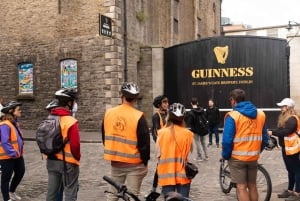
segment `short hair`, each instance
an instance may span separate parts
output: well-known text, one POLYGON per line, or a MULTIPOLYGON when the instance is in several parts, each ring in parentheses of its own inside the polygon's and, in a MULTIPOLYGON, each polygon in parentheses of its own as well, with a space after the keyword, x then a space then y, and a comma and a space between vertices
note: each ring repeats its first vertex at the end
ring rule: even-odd
POLYGON ((240 89, 235 89, 231 91, 230 94, 230 98, 232 98, 238 103, 244 101, 245 101, 246 97, 246 94, 244 90, 240 89))
POLYGON ((198 103, 198 101, 196 97, 192 97, 191 102, 193 105, 197 105, 198 103))

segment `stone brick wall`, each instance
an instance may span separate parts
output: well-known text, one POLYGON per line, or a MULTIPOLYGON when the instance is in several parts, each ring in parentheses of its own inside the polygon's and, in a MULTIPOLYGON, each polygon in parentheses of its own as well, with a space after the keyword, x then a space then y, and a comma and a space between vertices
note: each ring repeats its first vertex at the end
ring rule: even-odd
MULTIPOLYGON (((153 112, 152 101, 154 96, 162 93, 163 83, 161 79, 163 72, 163 63, 162 48, 196 39, 195 18, 196 8, 192 7, 200 0, 191 0, 179 1, 180 15, 179 24, 180 30, 176 44, 172 39, 172 18, 173 0, 164 1, 158 0, 143 0, 137 1, 127 0, 126 10, 127 16, 127 33, 124 32, 124 0, 59 0, 55 1, 39 0, 2 0, 0 8, 0 14, 2 21, 0 25, 0 95, 7 101, 11 99, 18 99, 23 103, 23 115, 21 119, 24 129, 35 129, 39 123, 47 114, 44 108, 54 97, 54 92, 60 88, 60 61, 66 59, 76 59, 78 66, 78 89, 79 95, 77 116, 81 130, 88 131, 98 131, 104 114, 105 110, 120 103, 119 88, 125 78, 124 71, 125 65, 124 58, 127 57, 127 80, 137 82, 141 90, 141 98, 138 102, 138 107, 144 111, 150 126, 151 118, 153 112), (18 64, 23 62, 31 62, 33 65, 34 97, 26 98, 18 96, 18 64), (113 37, 109 38, 99 35, 99 13, 112 18, 112 25, 113 37), (127 36, 127 55, 125 55, 124 42, 124 36, 127 36), (157 45, 162 49, 153 52, 153 45, 157 45), (143 14, 143 19, 137 17, 137 13, 143 14)), ((211 13, 203 10, 203 15, 207 16, 207 22, 211 13)), ((213 35, 208 31, 203 31, 203 37, 213 35)), ((209 29, 209 23, 203 26, 204 30, 209 29)), ((209 0, 203 0, 202 2, 212 2, 209 0)))

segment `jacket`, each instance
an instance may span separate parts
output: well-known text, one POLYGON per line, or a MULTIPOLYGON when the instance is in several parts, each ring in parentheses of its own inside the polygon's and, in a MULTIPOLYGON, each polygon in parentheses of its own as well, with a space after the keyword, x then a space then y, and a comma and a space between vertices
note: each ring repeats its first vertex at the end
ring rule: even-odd
POLYGON ((185 119, 187 127, 194 133, 199 135, 203 135, 208 134, 208 121, 206 117, 206 114, 203 108, 200 107, 196 108, 192 108, 190 112, 189 111, 185 119), (199 123, 198 121, 197 123, 199 116, 203 124, 199 124, 199 123))
MULTIPOLYGON (((71 163, 79 166, 79 160, 78 160, 72 155, 70 145, 70 141, 68 140, 64 147, 63 151, 61 151, 54 155, 58 158, 57 159, 66 161, 67 163, 71 163)), ((76 119, 70 116, 61 116, 60 119, 60 123, 62 134, 64 141, 67 139, 68 139, 68 133, 69 129, 78 121, 76 119)))
POLYGON ((151 133, 154 141, 155 143, 157 139, 157 131, 163 127, 166 123, 166 116, 168 115, 160 113, 159 112, 158 110, 152 117, 152 129, 151 133))
POLYGON ((214 126, 219 124, 220 122, 220 113, 218 108, 214 106, 215 107, 209 108, 211 107, 206 108, 206 116, 209 123, 209 126, 214 126))
POLYGON ((237 159, 241 161, 257 161, 259 157, 261 151, 262 135, 262 129, 265 123, 265 114, 261 111, 257 111, 257 115, 255 119, 251 119, 237 111, 232 111, 226 114, 230 116, 234 119, 236 128, 236 133, 234 137, 232 154, 231 157, 237 159))
MULTIPOLYGON (((80 161, 81 156, 80 147, 80 138, 78 125, 78 121, 76 121, 73 125, 68 128, 68 137, 70 146, 70 150, 73 157, 78 161, 80 161)), ((71 118, 71 112, 65 108, 61 107, 58 107, 51 110, 51 114, 61 116, 70 116, 71 118)), ((53 158, 53 156, 49 156, 48 159, 56 159, 56 157, 53 158)))
MULTIPOLYGON (((222 157, 227 160, 231 158, 233 149, 234 136, 235 136, 237 130, 235 121, 230 115, 226 115, 228 116, 225 116, 224 124, 224 128, 222 140, 222 157)), ((244 102, 240 102, 232 109, 239 112, 243 115, 249 118, 254 119, 257 117, 257 108, 249 101, 242 101, 244 102)), ((267 130, 265 124, 264 125, 261 132, 262 132, 262 141, 260 149, 260 151, 263 151, 268 141, 268 137, 267 130)))
POLYGON ((0 160, 8 159, 13 158, 19 158, 23 153, 23 141, 22 136, 20 131, 16 125, 16 122, 11 122, 7 120, 0 122, 0 131, 1 135, 0 142, 0 160))

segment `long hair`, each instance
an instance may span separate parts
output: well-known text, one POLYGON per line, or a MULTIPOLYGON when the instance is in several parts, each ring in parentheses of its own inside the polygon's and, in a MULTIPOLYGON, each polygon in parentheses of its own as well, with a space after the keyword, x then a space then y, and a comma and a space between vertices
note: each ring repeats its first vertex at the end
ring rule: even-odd
POLYGON ((11 113, 7 113, 3 115, 1 119, 2 121, 7 120, 11 121, 12 122, 13 122, 15 118, 13 114, 11 113))
POLYGON ((287 121, 291 116, 296 115, 299 117, 299 116, 294 108, 287 108, 287 110, 286 111, 281 113, 278 118, 277 126, 279 127, 283 127, 284 129, 286 121, 287 121))

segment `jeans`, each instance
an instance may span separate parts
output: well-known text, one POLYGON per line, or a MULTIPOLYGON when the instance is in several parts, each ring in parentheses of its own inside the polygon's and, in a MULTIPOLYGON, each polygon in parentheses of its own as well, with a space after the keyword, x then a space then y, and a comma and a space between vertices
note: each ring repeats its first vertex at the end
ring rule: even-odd
MULTIPOLYGON (((137 164, 137 166, 129 167, 126 168, 122 167, 113 167, 112 165, 111 174, 111 178, 115 181, 121 184, 125 184, 130 192, 134 193, 135 195, 139 195, 142 182, 148 171, 148 167, 143 164, 137 164)), ((116 201, 119 199, 112 195, 108 195, 108 201, 116 201)), ((112 192, 116 192, 116 189, 112 186, 110 186, 110 191, 112 192)))
POLYGON ((207 149, 206 145, 205 144, 205 136, 201 136, 195 133, 194 134, 194 140, 196 147, 197 153, 197 157, 201 159, 202 159, 202 157, 208 158, 207 149), (203 157, 202 155, 201 147, 202 145, 202 149, 204 153, 203 152, 203 157))
POLYGON ((180 193, 183 197, 188 198, 189 198, 190 186, 190 182, 189 184, 179 185, 181 184, 174 185, 162 186, 162 193, 164 196, 169 192, 176 192, 180 193))
POLYGON ((64 168, 64 162, 60 160, 52 160, 48 159, 47 161, 48 179, 48 189, 47 194, 46 201, 55 201, 57 200, 57 196, 60 190, 61 184, 63 182, 65 201, 77 201, 78 184, 79 170, 79 166, 69 163, 66 162, 64 168))
POLYGON ((294 190, 298 193, 300 193, 300 166, 299 153, 292 155, 287 156, 285 152, 286 151, 282 149, 282 154, 285 165, 288 172, 288 190, 294 191, 292 190, 296 189, 294 190))
POLYGON ((25 171, 25 165, 23 155, 19 158, 0 160, 1 168, 2 172, 1 177, 1 190, 3 198, 4 201, 6 201, 10 199, 9 194, 9 192, 14 192, 21 181, 24 175, 25 171), (13 179, 12 177, 13 174, 13 179))
POLYGON ((209 144, 212 144, 212 141, 213 133, 215 133, 216 140, 216 144, 219 145, 219 130, 218 132, 219 127, 217 123, 216 125, 210 125, 208 129, 209 135, 209 144))

